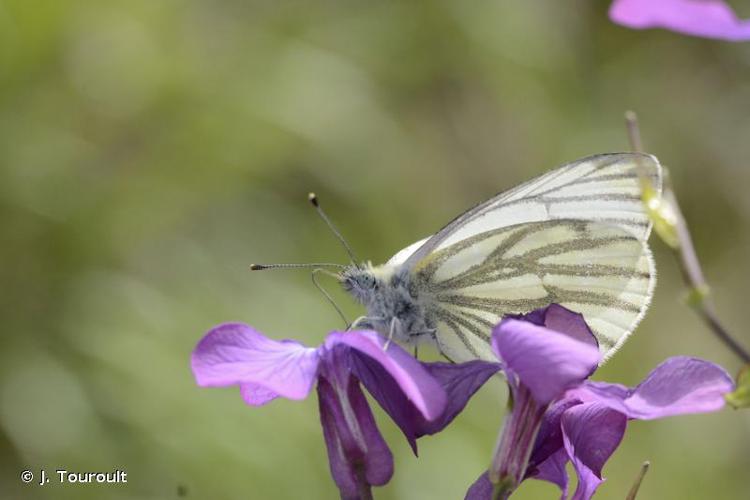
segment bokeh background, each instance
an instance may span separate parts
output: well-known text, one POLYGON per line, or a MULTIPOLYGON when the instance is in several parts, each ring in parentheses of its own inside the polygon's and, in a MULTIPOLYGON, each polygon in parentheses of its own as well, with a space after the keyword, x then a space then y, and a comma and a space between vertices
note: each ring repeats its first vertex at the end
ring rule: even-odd
MULTIPOLYGON (((305 200, 313 190, 359 254, 378 264, 402 247, 429 234, 469 206, 563 162, 594 153, 628 149, 622 116, 626 108, 639 111, 646 147, 668 165, 726 325, 747 345, 750 232, 750 45, 696 39, 662 31, 631 31, 609 23, 606 1, 432 2, 127 0, 111 2, 2 0, 0 6, 0 265, 2 336, 0 355, 0 497, 11 499, 237 499, 336 498, 337 492, 329 476, 314 396, 304 402, 277 401, 259 410, 243 405, 236 389, 197 389, 189 368, 189 353, 208 327, 229 320, 245 321, 276 338, 294 337, 314 345, 341 322, 303 271, 248 272, 250 262, 345 261, 345 255, 305 200), (23 485, 17 476, 23 470, 128 471, 127 485, 23 485)), ((725 412, 631 424, 621 449, 608 463, 598 499, 623 498, 644 459, 653 462, 639 499, 746 498, 750 453, 750 412, 725 412)), ((488 463, 504 408, 505 389, 497 382, 485 387, 449 430, 421 442, 421 457, 415 460, 394 425, 379 419, 396 457, 396 472, 390 484, 376 491, 378 499, 458 499, 488 463)), ((652 309, 632 339, 596 377, 633 385, 665 357, 680 354, 703 356, 736 371, 740 365, 683 304, 680 276, 670 253, 654 240, 660 279, 652 309)), ((553 486, 528 481, 517 498, 557 498, 553 486)), ((351 317, 360 313, 342 292, 333 293, 351 317)))

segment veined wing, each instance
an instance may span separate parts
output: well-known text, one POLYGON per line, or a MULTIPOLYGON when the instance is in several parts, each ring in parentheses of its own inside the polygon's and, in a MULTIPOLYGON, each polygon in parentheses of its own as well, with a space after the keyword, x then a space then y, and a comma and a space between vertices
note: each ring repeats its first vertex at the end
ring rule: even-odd
POLYGON ((567 164, 500 194, 478 205, 459 216, 430 238, 414 244, 398 253, 387 263, 394 265, 403 264, 411 269, 432 252, 446 248, 472 236, 499 228, 522 223, 566 219, 596 221, 621 227, 643 241, 647 240, 651 227, 650 221, 642 205, 639 172, 643 172, 661 193, 661 167, 654 156, 637 153, 612 153, 592 156, 567 164))
POLYGON ((595 222, 564 219, 515 225, 478 234, 430 254, 414 270, 421 292, 429 295, 433 313, 438 323, 435 335, 439 350, 449 359, 458 362, 479 358, 494 359, 489 346, 489 333, 505 314, 527 312, 556 302, 583 315, 596 336, 605 359, 612 355, 626 339, 643 316, 652 296, 655 283, 655 268, 647 245, 631 232, 617 225, 595 222))

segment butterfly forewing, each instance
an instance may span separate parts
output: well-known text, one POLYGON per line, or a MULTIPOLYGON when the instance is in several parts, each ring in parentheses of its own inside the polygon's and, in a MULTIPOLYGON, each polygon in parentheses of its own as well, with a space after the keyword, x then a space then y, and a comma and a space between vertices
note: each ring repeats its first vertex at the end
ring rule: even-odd
POLYGON ((661 167, 653 156, 636 153, 613 153, 593 156, 564 165, 543 175, 500 194, 462 214, 421 245, 412 245, 392 258, 390 264, 403 264, 408 267, 414 267, 431 253, 463 241, 475 235, 500 228, 523 223, 565 219, 595 221, 616 225, 633 234, 637 239, 645 241, 650 231, 650 222, 643 208, 641 198, 641 176, 648 178, 657 191, 661 191, 661 167))
POLYGON ((653 290, 654 272, 649 249, 631 232, 615 224, 564 219, 513 225, 478 234, 430 254, 414 269, 421 288, 429 295, 438 327, 435 336, 439 348, 446 357, 457 362, 478 358, 493 359, 488 343, 491 328, 506 314, 527 312, 554 302, 582 313, 596 335, 603 353, 610 355, 619 347, 643 315, 653 290))

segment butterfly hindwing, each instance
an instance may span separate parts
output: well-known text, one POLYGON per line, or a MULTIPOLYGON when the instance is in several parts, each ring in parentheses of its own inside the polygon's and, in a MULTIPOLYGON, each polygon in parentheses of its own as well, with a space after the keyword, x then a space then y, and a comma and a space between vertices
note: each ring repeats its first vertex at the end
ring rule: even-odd
POLYGON ((641 319, 649 303, 655 280, 653 264, 648 247, 630 231, 610 223, 562 219, 502 227, 476 235, 432 253, 420 262, 414 272, 421 290, 428 295, 438 325, 435 337, 438 347, 445 356, 456 362, 478 358, 493 359, 489 347, 489 332, 504 314, 528 312, 554 302, 583 314, 598 339, 602 353, 612 355, 641 319))

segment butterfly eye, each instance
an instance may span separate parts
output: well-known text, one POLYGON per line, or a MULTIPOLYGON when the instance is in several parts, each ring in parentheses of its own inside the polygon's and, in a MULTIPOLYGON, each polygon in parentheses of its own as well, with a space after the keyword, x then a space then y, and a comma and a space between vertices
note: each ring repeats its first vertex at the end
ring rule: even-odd
POLYGON ((375 277, 370 275, 364 275, 363 278, 363 283, 364 287, 369 288, 376 288, 377 283, 375 277))

